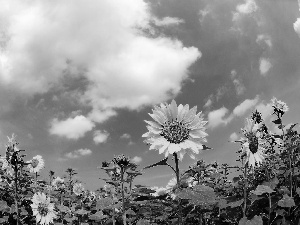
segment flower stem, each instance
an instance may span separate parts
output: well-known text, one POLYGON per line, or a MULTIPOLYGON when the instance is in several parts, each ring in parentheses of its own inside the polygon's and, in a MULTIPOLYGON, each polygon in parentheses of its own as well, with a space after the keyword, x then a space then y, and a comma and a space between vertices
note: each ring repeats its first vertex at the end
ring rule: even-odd
MULTIPOLYGON (((177 185, 178 189, 180 186, 180 177, 179 164, 179 160, 177 154, 178 153, 173 153, 175 161, 176 168, 175 172, 176 170, 176 175, 177 185)), ((181 200, 179 200, 178 206, 179 210, 178 215, 178 224, 181 225, 182 223, 182 213, 181 200)))
POLYGON ((243 213, 243 217, 246 217, 247 201, 247 184, 248 186, 247 179, 247 164, 248 166, 247 162, 245 165, 244 172, 244 202, 243 213))
POLYGON ((268 221, 268 225, 270 225, 271 213, 271 206, 272 208, 271 199, 271 195, 272 194, 268 193, 269 205, 269 210, 268 221))
POLYGON ((122 199, 122 203, 123 219, 123 224, 126 225, 126 219, 125 204, 124 189, 124 168, 121 168, 121 187, 122 199))
POLYGON ((17 225, 19 225, 19 220, 20 216, 19 214, 18 199, 18 162, 16 162, 16 164, 14 166, 14 170, 15 176, 14 180, 15 182, 14 197, 16 210, 17 216, 17 225))

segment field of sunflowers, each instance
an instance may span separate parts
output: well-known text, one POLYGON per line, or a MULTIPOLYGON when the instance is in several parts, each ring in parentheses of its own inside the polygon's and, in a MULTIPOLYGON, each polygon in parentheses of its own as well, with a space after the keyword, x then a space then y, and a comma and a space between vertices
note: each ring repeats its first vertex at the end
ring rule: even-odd
POLYGON ((241 146, 237 154, 237 159, 239 166, 232 166, 227 164, 209 163, 199 160, 186 171, 180 171, 180 162, 187 155, 194 159, 197 153, 211 149, 205 145, 207 134, 205 128, 206 122, 201 113, 197 113, 196 107, 190 109, 188 105, 177 105, 175 101, 155 107, 150 115, 152 120, 146 120, 148 133, 142 134, 150 149, 164 155, 164 159, 144 168, 140 168, 128 157, 124 155, 115 156, 111 161, 104 161, 100 167, 107 175, 105 179, 106 185, 95 191, 89 191, 85 189, 82 183, 74 178, 76 174, 74 169, 70 168, 65 171, 65 178, 57 177, 53 171, 49 171, 49 178, 41 179, 39 175, 44 166, 43 157, 38 155, 27 161, 24 150, 19 149, 15 136, 10 137, 6 146, 6 153, 0 159, 0 224, 44 224, 53 224, 57 225, 68 224, 80 225, 94 224, 134 224, 138 225, 155 224, 185 224, 214 225, 221 224, 260 225, 265 224, 270 225, 287 224, 296 225, 300 224, 300 177, 299 146, 300 138, 297 129, 300 125, 294 124, 284 125, 284 114, 288 112, 289 108, 284 102, 273 98, 271 103, 273 108, 273 122, 280 132, 272 133, 264 122, 260 112, 256 111, 252 113, 251 117, 245 120, 245 126, 242 131, 244 137, 234 142, 241 146), (141 185, 133 185, 134 179, 138 176, 142 176, 144 171, 157 166, 162 166, 173 171, 176 176, 166 187, 149 187, 141 185), (235 176, 230 176, 234 172, 235 176))

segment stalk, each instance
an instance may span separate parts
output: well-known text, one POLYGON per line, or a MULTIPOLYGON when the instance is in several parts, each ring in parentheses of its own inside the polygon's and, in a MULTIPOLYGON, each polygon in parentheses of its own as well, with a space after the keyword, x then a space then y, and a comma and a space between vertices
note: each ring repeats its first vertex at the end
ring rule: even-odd
MULTIPOLYGON (((175 160, 176 170, 175 168, 176 172, 177 185, 179 188, 180 183, 180 179, 179 164, 179 160, 177 154, 178 153, 173 153, 175 160)), ((178 215, 178 224, 181 225, 182 225, 182 213, 181 200, 179 200, 178 206, 179 210, 178 215)))
POLYGON ((123 224, 126 225, 126 219, 125 204, 124 189, 124 169, 125 168, 121 167, 121 185, 122 199, 122 203, 123 219, 123 224))
POLYGON ((245 164, 244 173, 244 202, 243 213, 243 217, 246 217, 247 199, 247 184, 248 186, 247 177, 247 167, 248 163, 245 164))
POLYGON ((15 184, 14 193, 14 197, 17 216, 17 225, 19 225, 19 220, 20 216, 19 214, 18 199, 18 161, 16 158, 16 164, 14 166, 14 170, 15 176, 14 180, 15 184))
POLYGON ((268 225, 270 225, 271 213, 271 205, 272 207, 271 202, 271 195, 272 194, 268 193, 269 203, 269 210, 268 221, 268 225))

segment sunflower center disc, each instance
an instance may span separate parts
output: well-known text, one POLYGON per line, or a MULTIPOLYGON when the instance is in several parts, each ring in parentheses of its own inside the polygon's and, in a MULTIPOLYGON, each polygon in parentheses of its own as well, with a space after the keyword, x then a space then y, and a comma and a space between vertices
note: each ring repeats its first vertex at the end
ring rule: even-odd
POLYGON ((41 216, 45 217, 48 213, 48 209, 46 204, 42 203, 40 203, 38 207, 38 211, 41 216))
POLYGON ((164 123, 162 131, 160 135, 164 137, 165 139, 171 143, 179 144, 189 138, 189 130, 182 122, 178 122, 176 118, 176 120, 168 121, 164 123))
POLYGON ((256 137, 257 136, 251 133, 248 138, 249 140, 249 147, 250 151, 254 154, 257 152, 259 144, 258 142, 258 138, 256 137))
POLYGON ((32 159, 31 164, 33 168, 36 168, 38 166, 39 162, 37 159, 32 159))

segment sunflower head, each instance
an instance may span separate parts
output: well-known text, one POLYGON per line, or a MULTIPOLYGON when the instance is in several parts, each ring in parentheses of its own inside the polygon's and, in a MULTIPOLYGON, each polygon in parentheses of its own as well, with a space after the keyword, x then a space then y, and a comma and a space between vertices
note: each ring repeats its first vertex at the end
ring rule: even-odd
POLYGON ((177 105, 174 100, 169 104, 161 104, 160 107, 155 106, 152 114, 149 114, 154 121, 144 121, 148 124, 147 129, 149 131, 142 136, 146 138, 145 142, 151 145, 150 150, 154 149, 159 150, 159 153, 165 153, 165 156, 175 153, 179 153, 179 158, 182 159, 184 154, 187 153, 194 159, 194 154, 199 154, 199 150, 203 150, 203 144, 206 140, 207 133, 205 133, 205 127, 204 127, 207 122, 203 120, 201 112, 196 115, 197 107, 193 107, 192 109, 189 109, 189 105, 177 105))
POLYGON ((277 100, 274 96, 273 99, 271 99, 273 110, 274 108, 274 113, 280 113, 282 115, 289 110, 289 108, 285 102, 278 100, 277 100))

